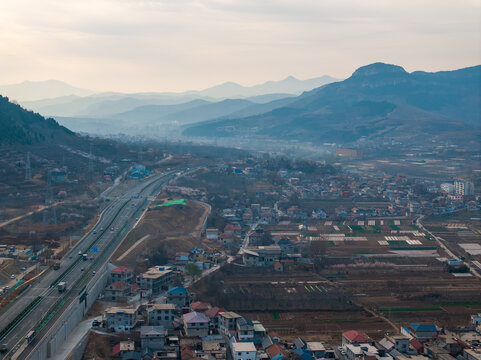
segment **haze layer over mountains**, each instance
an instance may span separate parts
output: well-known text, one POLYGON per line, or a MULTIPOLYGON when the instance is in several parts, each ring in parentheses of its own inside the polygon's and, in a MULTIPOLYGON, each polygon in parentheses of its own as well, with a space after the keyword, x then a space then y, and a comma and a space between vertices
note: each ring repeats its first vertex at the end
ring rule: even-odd
POLYGON ((99 135, 122 134, 155 138, 212 139, 217 138, 272 140, 307 142, 315 145, 330 142, 352 144, 361 141, 383 141, 387 139, 400 139, 412 141, 425 141, 427 133, 434 138, 448 136, 454 139, 470 139, 479 135, 481 100, 481 65, 452 71, 432 73, 417 71, 409 73, 399 66, 380 63, 375 63, 358 69, 347 79, 342 81, 326 76, 305 80, 299 80, 292 77, 249 87, 245 87, 234 83, 225 83, 205 90, 180 93, 140 93, 132 94, 110 93, 92 93, 88 90, 76 88, 56 81, 38 83, 26 82, 21 84, 0 87, 0 91, 26 108, 54 118, 61 124, 72 130, 99 135), (52 98, 38 99, 42 94, 58 96, 52 98))

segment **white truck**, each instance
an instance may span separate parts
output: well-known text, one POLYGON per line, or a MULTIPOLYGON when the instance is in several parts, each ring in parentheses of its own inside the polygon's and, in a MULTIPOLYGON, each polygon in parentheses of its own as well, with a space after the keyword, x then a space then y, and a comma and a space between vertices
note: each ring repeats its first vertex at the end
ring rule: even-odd
POLYGON ((67 287, 67 282, 62 282, 58 283, 58 289, 59 293, 62 293, 66 291, 67 287))

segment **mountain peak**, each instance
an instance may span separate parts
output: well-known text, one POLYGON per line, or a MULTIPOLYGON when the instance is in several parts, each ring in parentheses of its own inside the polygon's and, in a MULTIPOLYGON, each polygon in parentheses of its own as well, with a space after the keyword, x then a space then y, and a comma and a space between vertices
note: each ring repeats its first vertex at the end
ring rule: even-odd
POLYGON ((365 77, 382 74, 407 74, 407 72, 400 66, 378 62, 358 68, 353 74, 352 77, 365 77))

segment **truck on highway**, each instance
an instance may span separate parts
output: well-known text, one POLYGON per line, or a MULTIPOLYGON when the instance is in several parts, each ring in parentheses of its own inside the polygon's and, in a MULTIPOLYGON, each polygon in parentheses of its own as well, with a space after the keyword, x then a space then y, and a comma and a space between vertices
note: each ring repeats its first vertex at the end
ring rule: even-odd
POLYGON ((88 256, 85 252, 82 256, 83 256, 83 261, 87 261, 88 260, 88 256))
POLYGON ((25 338, 27 342, 31 342, 33 339, 35 335, 35 331, 33 330, 31 330, 26 336, 25 338))
POLYGON ((62 293, 66 291, 67 286, 67 282, 59 282, 57 286, 59 293, 62 293))

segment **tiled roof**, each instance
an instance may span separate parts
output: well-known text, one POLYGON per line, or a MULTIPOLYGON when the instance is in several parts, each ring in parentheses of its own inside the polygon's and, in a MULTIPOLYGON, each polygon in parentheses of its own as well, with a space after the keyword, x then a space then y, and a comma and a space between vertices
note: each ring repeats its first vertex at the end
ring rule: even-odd
POLYGON ((343 333, 343 336, 351 342, 363 342, 368 341, 370 340, 368 336, 365 334, 361 332, 359 332, 355 330, 350 330, 343 333))
POLYGON ((121 273, 129 270, 129 268, 125 266, 121 266, 116 268, 111 271, 113 273, 121 273))
POLYGON ((168 290, 168 294, 185 294, 187 293, 187 289, 183 287, 177 286, 179 287, 170 288, 172 289, 168 290))
POLYGON ((183 318, 186 323, 207 323, 210 321, 209 320, 204 314, 197 312, 194 311, 183 315, 183 318))

